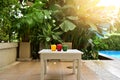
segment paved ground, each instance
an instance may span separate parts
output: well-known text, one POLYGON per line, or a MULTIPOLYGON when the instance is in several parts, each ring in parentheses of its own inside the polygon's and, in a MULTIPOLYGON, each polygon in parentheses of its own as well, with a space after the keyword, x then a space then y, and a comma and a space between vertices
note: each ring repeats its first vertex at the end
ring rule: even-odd
MULTIPOLYGON (((120 80, 120 61, 106 60, 97 61, 91 60, 85 60, 87 61, 83 61, 82 66, 81 73, 82 71, 82 76, 81 80, 120 80)), ((21 62, 16 61, 16 62, 6 67, 2 68, 0 68, 0 80, 40 80, 40 62, 38 61, 21 62)), ((47 70, 48 69, 46 77, 45 75, 45 80, 76 80, 76 74, 72 74, 72 68, 71 70, 72 62, 66 62, 54 61, 50 61, 52 62, 48 62, 47 70)))

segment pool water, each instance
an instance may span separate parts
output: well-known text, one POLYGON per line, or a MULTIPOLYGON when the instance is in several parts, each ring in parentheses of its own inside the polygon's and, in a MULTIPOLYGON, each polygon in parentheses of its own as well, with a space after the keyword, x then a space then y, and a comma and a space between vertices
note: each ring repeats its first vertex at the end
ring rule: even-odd
POLYGON ((101 53, 115 58, 119 58, 120 60, 120 51, 99 51, 99 53, 101 53))

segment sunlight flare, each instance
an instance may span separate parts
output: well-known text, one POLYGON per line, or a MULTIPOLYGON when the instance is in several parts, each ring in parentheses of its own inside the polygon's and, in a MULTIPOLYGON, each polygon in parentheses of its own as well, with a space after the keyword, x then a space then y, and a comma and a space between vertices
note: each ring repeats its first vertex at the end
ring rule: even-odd
POLYGON ((108 7, 109 6, 120 7, 120 0, 100 0, 99 4, 97 5, 100 6, 104 6, 108 7))
MULTIPOLYGON (((102 6, 106 8, 107 12, 106 12, 110 18, 111 16, 113 20, 112 21, 116 19, 118 17, 118 13, 120 8, 120 0, 100 0, 100 1, 97 6, 102 6)), ((112 23, 113 25, 113 22, 112 23)))

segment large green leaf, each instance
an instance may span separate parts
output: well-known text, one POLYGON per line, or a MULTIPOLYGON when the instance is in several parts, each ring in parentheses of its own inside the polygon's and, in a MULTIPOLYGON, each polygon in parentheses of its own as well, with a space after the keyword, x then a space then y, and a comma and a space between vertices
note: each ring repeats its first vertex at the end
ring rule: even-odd
POLYGON ((55 40, 59 39, 58 38, 58 36, 54 35, 52 35, 52 38, 55 40))
POLYGON ((66 20, 64 21, 60 24, 60 28, 65 32, 72 30, 74 30, 76 26, 76 25, 69 21, 70 20, 66 20))

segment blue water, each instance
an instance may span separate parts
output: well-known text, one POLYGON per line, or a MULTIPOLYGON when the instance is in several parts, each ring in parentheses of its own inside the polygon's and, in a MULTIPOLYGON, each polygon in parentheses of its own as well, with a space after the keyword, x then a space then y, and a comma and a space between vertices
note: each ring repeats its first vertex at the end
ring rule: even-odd
POLYGON ((99 51, 99 53, 101 53, 115 58, 119 58, 120 60, 120 51, 99 51))

